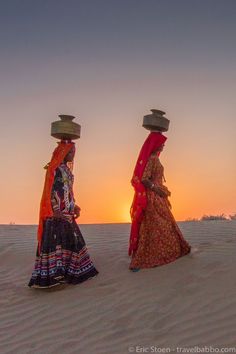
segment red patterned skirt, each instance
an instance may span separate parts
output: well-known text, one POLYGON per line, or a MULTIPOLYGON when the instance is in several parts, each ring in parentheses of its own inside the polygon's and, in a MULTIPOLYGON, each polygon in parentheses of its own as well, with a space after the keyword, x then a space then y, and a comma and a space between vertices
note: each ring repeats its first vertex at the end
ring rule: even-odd
POLYGON ((174 261, 180 257, 187 255, 192 248, 184 238, 170 210, 167 199, 159 197, 153 193, 148 193, 148 202, 140 228, 138 247, 135 253, 133 254, 130 265, 130 269, 139 268, 149 268, 167 264, 174 261))

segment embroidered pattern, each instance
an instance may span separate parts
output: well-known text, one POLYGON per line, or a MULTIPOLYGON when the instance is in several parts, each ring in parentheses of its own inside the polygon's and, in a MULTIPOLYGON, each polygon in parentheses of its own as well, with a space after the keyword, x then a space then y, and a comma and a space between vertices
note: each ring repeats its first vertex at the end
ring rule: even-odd
MULTIPOLYGON (((148 268, 163 265, 175 261, 176 259, 189 253, 191 248, 187 241, 184 238, 171 212, 168 199, 161 197, 153 191, 147 188, 147 205, 142 222, 140 227, 138 248, 131 260, 130 268, 148 268)), ((165 190, 169 190, 163 184, 164 169, 157 155, 153 154, 150 157, 143 174, 142 180, 150 179, 155 185, 161 186, 160 187, 165 190)))

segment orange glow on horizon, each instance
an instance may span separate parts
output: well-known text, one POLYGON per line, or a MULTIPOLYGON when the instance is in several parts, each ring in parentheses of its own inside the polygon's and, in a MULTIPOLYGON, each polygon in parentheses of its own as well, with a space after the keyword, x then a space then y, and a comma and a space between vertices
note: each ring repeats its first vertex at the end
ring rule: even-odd
MULTIPOLYGON (((123 137, 118 134, 108 134, 103 126, 99 130, 76 142, 77 149, 74 166, 74 192, 76 201, 81 208, 81 216, 78 220, 79 223, 109 223, 130 222, 130 208, 134 193, 130 182, 137 157, 143 142, 148 133, 140 128, 131 135, 134 130, 132 125, 123 137), (96 140, 97 136, 101 136, 101 140, 96 140)), ((200 218, 205 214, 231 214, 236 211, 235 202, 236 189, 235 180, 235 164, 232 164, 233 155, 233 140, 230 153, 226 154, 223 149, 217 152, 218 159, 211 159, 209 164, 210 156, 215 153, 214 147, 208 148, 209 136, 205 142, 201 136, 202 145, 192 145, 190 150, 183 147, 190 146, 193 140, 180 131, 174 134, 169 131, 168 140, 160 158, 165 170, 166 184, 172 194, 170 199, 172 206, 172 211, 176 220, 185 220, 189 218, 200 218)), ((46 133, 42 132, 38 139, 33 138, 22 141, 18 149, 8 150, 8 155, 3 156, 2 164, 5 170, 8 189, 2 183, 0 223, 37 224, 39 207, 45 174, 44 166, 50 160, 52 152, 56 146, 56 142, 46 137, 42 143, 41 139, 46 133), (29 146, 35 147, 35 150, 29 151, 29 146), (22 166, 22 156, 24 156, 24 166, 22 166)))
MULTIPOLYGON (((125 172, 119 168, 105 171, 106 178, 104 178, 104 173, 97 174, 92 171, 87 175, 82 173, 86 169, 84 163, 87 161, 83 160, 80 164, 77 163, 74 173, 75 177, 74 192, 76 201, 81 208, 81 215, 77 222, 82 224, 99 223, 130 223, 130 209, 134 193, 133 188, 130 183, 130 177, 132 170, 132 166, 127 167, 125 172), (97 176, 95 180, 93 176, 97 176)), ((208 179, 202 178, 197 174, 190 179, 185 178, 186 170, 182 171, 181 162, 177 170, 175 165, 163 155, 162 163, 165 167, 166 184, 172 193, 170 200, 172 207, 172 213, 177 221, 182 221, 192 217, 198 219, 207 214, 231 214, 235 211, 233 193, 230 192, 230 183, 228 194, 225 189, 217 188, 219 182, 217 178, 213 179, 208 179)), ((21 179, 12 184, 12 191, 15 197, 13 206, 9 198, 5 199, 5 206, 4 210, 1 214, 1 223, 34 224, 38 224, 38 212, 42 189, 45 171, 41 168, 35 171, 35 177, 40 170, 41 175, 37 183, 38 188, 35 191, 35 183, 34 178, 28 178, 24 177, 25 170, 22 171, 21 179), (26 197, 31 198, 31 202, 24 203, 26 197), (24 183, 23 189, 21 184, 24 183)), ((188 165, 187 170, 193 169, 193 165, 188 165)), ((97 171, 97 164, 93 169, 97 171)), ((8 196, 4 190, 2 194, 8 196)))

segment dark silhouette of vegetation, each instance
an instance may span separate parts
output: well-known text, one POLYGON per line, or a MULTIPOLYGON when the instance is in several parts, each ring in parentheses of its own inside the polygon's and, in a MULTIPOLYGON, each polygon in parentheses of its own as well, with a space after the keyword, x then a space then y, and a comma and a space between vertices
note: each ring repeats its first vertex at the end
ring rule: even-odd
POLYGON ((225 214, 222 214, 218 215, 203 215, 201 219, 201 221, 205 221, 216 220, 227 220, 227 216, 226 218, 225 214))

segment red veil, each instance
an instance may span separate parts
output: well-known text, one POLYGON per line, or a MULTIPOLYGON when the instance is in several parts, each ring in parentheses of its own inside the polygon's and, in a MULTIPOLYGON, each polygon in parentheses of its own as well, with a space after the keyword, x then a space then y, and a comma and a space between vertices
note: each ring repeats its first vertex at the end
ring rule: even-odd
POLYGON ((134 188, 135 192, 130 212, 132 221, 130 237, 129 246, 129 256, 137 249, 138 243, 140 225, 143 217, 143 213, 146 207, 147 203, 146 190, 144 186, 141 181, 142 179, 143 173, 149 158, 152 153, 166 141, 167 137, 158 132, 151 132, 144 143, 139 154, 134 171, 131 183, 134 188))
POLYGON ((73 146, 74 149, 74 143, 69 143, 62 140, 58 145, 54 151, 50 162, 47 168, 43 192, 41 200, 40 207, 39 222, 37 235, 38 239, 39 251, 40 252, 42 238, 43 230, 43 223, 46 218, 53 216, 53 212, 51 202, 51 196, 52 188, 54 180, 54 172, 63 161, 66 156, 73 146))

